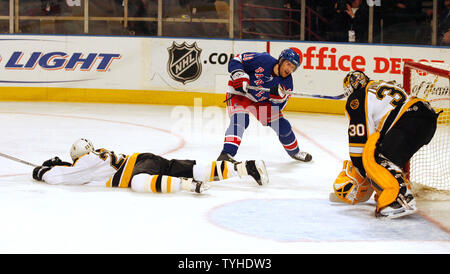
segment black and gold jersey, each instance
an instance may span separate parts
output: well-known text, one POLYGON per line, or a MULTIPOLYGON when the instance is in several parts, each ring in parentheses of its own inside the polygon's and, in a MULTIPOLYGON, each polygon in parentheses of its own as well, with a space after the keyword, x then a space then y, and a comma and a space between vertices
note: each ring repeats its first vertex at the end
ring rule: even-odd
POLYGON ((110 178, 128 161, 128 156, 121 154, 117 154, 112 151, 104 149, 98 149, 98 150, 82 155, 76 160, 72 166, 54 166, 49 171, 44 174, 43 179, 46 182, 50 184, 63 184, 94 185, 105 186, 109 178, 110 178))
POLYGON ((362 152, 369 136, 378 130, 383 135, 391 128, 406 109, 421 99, 409 96, 400 86, 392 82, 378 81, 370 81, 366 87, 356 90, 348 97, 345 109, 347 117, 349 121, 348 131, 349 149, 349 153, 353 163, 364 175, 365 173, 362 163, 362 152))

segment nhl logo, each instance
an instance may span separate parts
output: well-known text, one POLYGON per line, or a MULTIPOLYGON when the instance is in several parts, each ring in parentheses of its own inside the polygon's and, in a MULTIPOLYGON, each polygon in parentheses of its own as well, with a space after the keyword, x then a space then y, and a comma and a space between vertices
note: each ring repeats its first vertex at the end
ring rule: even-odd
POLYGON ((189 45, 184 42, 180 45, 173 41, 172 47, 168 48, 169 56, 169 60, 167 65, 167 69, 171 78, 184 84, 194 81, 200 76, 202 69, 200 61, 200 54, 202 50, 198 48, 195 42, 191 45, 189 45))

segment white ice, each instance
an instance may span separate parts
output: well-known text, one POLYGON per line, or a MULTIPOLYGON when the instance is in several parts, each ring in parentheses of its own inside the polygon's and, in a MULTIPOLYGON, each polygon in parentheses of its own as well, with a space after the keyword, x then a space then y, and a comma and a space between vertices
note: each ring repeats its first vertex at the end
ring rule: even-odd
MULTIPOLYGON (((375 205, 372 198, 368 203, 353 206, 330 202, 328 198, 332 183, 341 169, 343 160, 348 158, 345 116, 286 112, 286 116, 293 126, 301 148, 314 156, 311 163, 295 162, 289 158, 271 129, 263 127, 252 118, 250 127, 245 133, 237 159, 265 159, 270 178, 270 185, 258 186, 247 177, 244 181, 232 180, 213 184, 205 194, 182 193, 170 194, 135 193, 127 189, 112 189, 81 186, 53 186, 33 181, 31 177, 32 166, 0 157, 0 253, 188 253, 242 254, 315 253, 450 253, 450 227, 448 203, 435 204, 432 211, 422 208, 418 214, 395 220, 381 220, 374 217, 375 205)), ((120 153, 151 152, 170 158, 210 161, 216 159, 221 149, 225 130, 228 122, 225 109, 216 107, 198 107, 106 104, 0 102, 1 135, 0 152, 37 164, 57 155, 64 160, 70 159, 68 150, 73 141, 81 137, 90 138, 96 147, 104 147, 120 153)))

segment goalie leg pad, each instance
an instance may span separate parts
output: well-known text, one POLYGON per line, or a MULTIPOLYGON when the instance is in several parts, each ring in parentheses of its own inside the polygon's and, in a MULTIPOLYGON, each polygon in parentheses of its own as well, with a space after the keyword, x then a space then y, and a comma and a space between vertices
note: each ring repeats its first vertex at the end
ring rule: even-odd
POLYGON ((353 165, 351 161, 346 160, 343 165, 343 169, 336 179, 333 185, 334 192, 337 197, 342 201, 352 205, 361 202, 365 202, 372 196, 373 190, 368 179, 360 175, 358 171, 353 165))
POLYGON ((380 133, 376 132, 369 137, 364 148, 363 153, 363 164, 368 176, 372 179, 372 184, 375 188, 377 192, 378 196, 377 205, 377 211, 389 205, 394 202, 397 198, 399 194, 400 188, 400 183, 397 179, 393 174, 401 173, 401 169, 396 171, 395 172, 394 164, 387 161, 381 161, 382 165, 377 162, 375 158, 375 151, 377 142, 380 137, 380 133))
POLYGON ((409 182, 403 174, 402 169, 380 154, 377 159, 380 163, 380 165, 387 169, 397 181, 399 185, 399 192, 397 197, 394 202, 385 207, 377 208, 376 215, 378 217, 398 218, 399 217, 415 213, 417 210, 416 203, 413 195, 411 189, 409 182))

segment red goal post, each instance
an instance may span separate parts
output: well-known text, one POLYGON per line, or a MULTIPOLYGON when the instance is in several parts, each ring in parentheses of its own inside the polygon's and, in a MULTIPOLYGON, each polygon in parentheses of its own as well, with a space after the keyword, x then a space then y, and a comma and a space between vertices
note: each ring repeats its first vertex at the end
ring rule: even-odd
POLYGON ((435 192, 438 191, 450 192, 450 96, 449 92, 450 80, 450 65, 443 63, 419 62, 408 61, 404 63, 403 76, 403 87, 407 93, 428 100, 436 112, 441 111, 438 121, 438 127, 432 141, 417 152, 410 161, 406 171, 413 186, 416 186, 416 193, 418 189, 435 192))
POLYGON ((420 70, 421 71, 427 73, 431 73, 438 76, 445 78, 449 81, 450 86, 450 70, 444 67, 449 65, 442 63, 429 63, 408 61, 404 63, 403 78, 403 87, 410 95, 411 91, 411 81, 412 71, 415 70, 418 74, 420 70))

